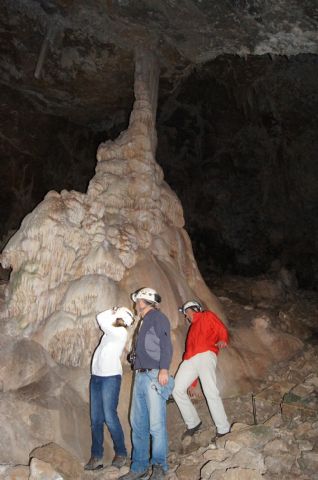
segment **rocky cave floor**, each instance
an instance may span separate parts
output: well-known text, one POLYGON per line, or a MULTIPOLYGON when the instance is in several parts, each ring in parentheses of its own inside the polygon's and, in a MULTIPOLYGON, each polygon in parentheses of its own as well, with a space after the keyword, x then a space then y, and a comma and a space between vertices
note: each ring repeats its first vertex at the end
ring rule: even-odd
MULTIPOLYGON (((224 305, 231 326, 248 324, 249 319, 261 316, 268 319, 274 328, 299 337, 304 343, 303 349, 287 362, 277 364, 270 369, 252 392, 223 399, 229 419, 233 423, 231 433, 213 443, 214 428, 203 398, 194 399, 202 420, 202 429, 192 437, 181 442, 181 436, 185 428, 174 401, 168 403, 168 424, 170 443, 168 480, 206 479, 215 480, 318 480, 318 337, 317 332, 318 292, 304 291, 293 288, 282 289, 274 280, 262 280, 261 288, 255 288, 260 279, 229 277, 215 281, 210 279, 209 285, 224 305)), ((128 470, 128 465, 118 469, 108 466, 98 472, 83 472, 83 465, 68 452, 53 443, 36 450, 29 466, 0 466, 0 478, 6 479, 33 480, 73 479, 86 480, 116 479, 128 470)))

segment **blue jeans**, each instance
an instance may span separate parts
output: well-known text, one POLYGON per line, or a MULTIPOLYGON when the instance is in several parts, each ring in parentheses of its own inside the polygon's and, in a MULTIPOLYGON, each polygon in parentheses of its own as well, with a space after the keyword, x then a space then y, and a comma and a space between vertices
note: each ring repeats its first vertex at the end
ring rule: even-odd
POLYGON ((135 472, 143 472, 149 467, 150 447, 150 435, 151 437, 151 463, 154 465, 161 465, 166 472, 168 468, 167 462, 168 444, 168 439, 166 421, 166 402, 173 388, 173 378, 171 377, 167 386, 161 386, 158 381, 158 376, 159 370, 154 369, 148 372, 136 372, 134 384, 131 412, 132 440, 133 448, 131 470, 135 472))
POLYGON ((104 451, 103 447, 104 439, 104 423, 106 424, 113 440, 114 450, 117 455, 126 456, 127 452, 125 446, 123 430, 118 417, 117 410, 121 381, 121 375, 117 375, 105 377, 92 375, 90 383, 90 396, 91 418, 92 445, 91 450, 92 457, 103 458, 104 451))

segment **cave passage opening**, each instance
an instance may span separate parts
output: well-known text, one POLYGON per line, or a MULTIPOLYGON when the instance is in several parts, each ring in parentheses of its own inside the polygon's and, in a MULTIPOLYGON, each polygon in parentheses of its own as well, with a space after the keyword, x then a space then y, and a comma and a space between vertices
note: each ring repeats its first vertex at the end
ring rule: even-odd
POLYGON ((196 259, 204 276, 223 273, 251 276, 271 273, 283 267, 295 272, 300 287, 317 289, 318 279, 317 254, 318 224, 318 167, 317 160, 318 94, 316 82, 318 71, 318 61, 316 55, 300 55, 293 57, 250 56, 246 58, 225 55, 196 69, 167 102, 160 104, 158 119, 158 148, 157 159, 164 169, 167 181, 180 197, 184 210, 187 230, 192 240, 196 259))

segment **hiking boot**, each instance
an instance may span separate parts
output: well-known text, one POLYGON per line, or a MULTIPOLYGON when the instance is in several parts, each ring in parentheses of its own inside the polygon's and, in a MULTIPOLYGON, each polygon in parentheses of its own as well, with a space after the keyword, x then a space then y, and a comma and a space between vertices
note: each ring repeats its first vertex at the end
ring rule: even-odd
POLYGON ((98 458, 94 456, 91 456, 90 460, 88 462, 84 467, 84 470, 98 470, 103 468, 103 458, 98 458))
POLYGON ((136 480, 138 479, 143 480, 148 479, 148 468, 146 471, 142 472, 134 472, 131 470, 126 474, 119 477, 118 480, 136 480))
POLYGON ((165 478, 166 476, 164 471, 161 465, 154 465, 153 467, 153 471, 151 477, 150 475, 150 480, 161 480, 165 478))
POLYGON ((200 428, 202 424, 201 420, 199 423, 199 424, 192 428, 186 430, 182 435, 181 440, 183 440, 188 436, 193 436, 200 428))
POLYGON ((113 466, 119 469, 125 465, 127 461, 127 456, 115 455, 112 461, 112 466, 113 466))
POLYGON ((213 444, 213 442, 215 443, 217 439, 218 439, 230 433, 230 430, 229 432, 223 433, 218 433, 218 431, 212 439, 211 441, 213 444))

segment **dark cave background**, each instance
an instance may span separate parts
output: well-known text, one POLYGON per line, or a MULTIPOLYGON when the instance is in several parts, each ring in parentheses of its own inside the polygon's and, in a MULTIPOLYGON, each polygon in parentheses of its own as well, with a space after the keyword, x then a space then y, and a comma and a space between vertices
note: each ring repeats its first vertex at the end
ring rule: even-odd
MULTIPOLYGON (((230 274, 252 276, 270 273, 283 267, 295 272, 300 288, 317 289, 318 271, 317 247, 318 241, 318 87, 318 56, 303 53, 294 57, 272 56, 221 56, 196 68, 168 95, 160 89, 157 120, 158 138, 157 160, 164 170, 165 180, 178 195, 183 205, 187 230, 191 238, 196 258, 203 276, 230 274)), ((27 96, 8 86, 3 86, 0 93, 0 149, 1 159, 0 176, 1 248, 18 227, 24 216, 38 204, 49 190, 73 189, 84 192, 94 172, 96 150, 99 143, 109 138, 114 139, 127 126, 132 101, 114 117, 113 124, 105 128, 97 127, 93 122, 77 124, 69 119, 47 113, 27 96)))

